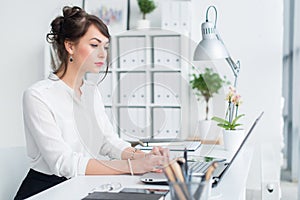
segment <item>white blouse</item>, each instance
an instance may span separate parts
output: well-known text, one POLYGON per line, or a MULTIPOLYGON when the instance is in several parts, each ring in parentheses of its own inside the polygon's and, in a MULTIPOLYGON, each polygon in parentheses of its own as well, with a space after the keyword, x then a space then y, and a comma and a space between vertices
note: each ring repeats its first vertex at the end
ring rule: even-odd
POLYGON ((50 73, 49 78, 38 82, 24 92, 23 101, 23 106, 24 122, 28 155, 30 158, 31 168, 35 170, 49 175, 53 174, 70 178, 79 175, 84 175, 89 158, 99 158, 98 155, 108 156, 112 158, 120 159, 122 151, 126 148, 130 146, 130 144, 120 139, 114 131, 112 126, 105 112, 105 109, 97 85, 86 81, 82 85, 81 90, 82 94, 80 98, 76 97, 74 91, 55 75, 50 73))

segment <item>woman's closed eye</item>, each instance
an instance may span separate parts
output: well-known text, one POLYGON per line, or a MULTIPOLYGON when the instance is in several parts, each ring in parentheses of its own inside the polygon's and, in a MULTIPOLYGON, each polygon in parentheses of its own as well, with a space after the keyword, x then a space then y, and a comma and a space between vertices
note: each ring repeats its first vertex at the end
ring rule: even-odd
POLYGON ((91 44, 90 43, 91 47, 96 48, 98 47, 98 44, 91 44))

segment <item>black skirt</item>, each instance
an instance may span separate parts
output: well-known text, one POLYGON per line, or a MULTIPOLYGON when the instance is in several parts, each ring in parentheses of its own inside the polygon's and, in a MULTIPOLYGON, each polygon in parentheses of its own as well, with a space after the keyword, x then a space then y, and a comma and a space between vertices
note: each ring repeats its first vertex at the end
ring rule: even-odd
POLYGON ((23 181, 14 199, 19 200, 27 198, 40 192, 58 184, 66 180, 67 180, 67 178, 54 175, 49 175, 30 169, 27 175, 23 181))

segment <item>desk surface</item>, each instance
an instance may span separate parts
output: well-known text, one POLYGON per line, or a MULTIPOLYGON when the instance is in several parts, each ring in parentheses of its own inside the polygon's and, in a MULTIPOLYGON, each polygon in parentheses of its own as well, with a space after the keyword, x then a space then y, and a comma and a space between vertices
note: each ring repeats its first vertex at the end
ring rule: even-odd
MULTIPOLYGON (((116 176, 80 176, 73 178, 53 187, 34 196, 28 199, 36 200, 35 199, 51 200, 54 199, 81 199, 88 195, 92 190, 104 184, 111 183, 120 183, 122 187, 145 188, 151 188, 168 189, 168 186, 154 185, 146 185, 139 181, 140 176, 118 175, 116 176)), ((244 199, 246 183, 251 161, 253 149, 251 148, 246 148, 242 151, 241 151, 221 181, 218 186, 212 189, 212 195, 218 198, 213 199, 244 199)), ((228 152, 223 150, 223 146, 219 145, 202 145, 197 151, 192 154, 196 157, 199 156, 208 156, 215 157, 226 158, 230 160, 232 158, 232 154, 228 152)), ((177 152, 176 154, 181 155, 177 152)))

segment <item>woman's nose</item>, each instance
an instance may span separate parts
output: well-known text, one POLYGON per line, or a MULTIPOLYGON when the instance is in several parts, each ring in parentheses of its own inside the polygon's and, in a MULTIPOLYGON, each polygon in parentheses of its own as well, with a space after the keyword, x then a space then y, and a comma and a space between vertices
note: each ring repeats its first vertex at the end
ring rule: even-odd
POLYGON ((105 58, 107 54, 106 50, 103 48, 99 48, 98 53, 98 57, 103 58, 105 58))

